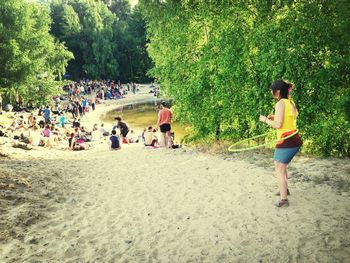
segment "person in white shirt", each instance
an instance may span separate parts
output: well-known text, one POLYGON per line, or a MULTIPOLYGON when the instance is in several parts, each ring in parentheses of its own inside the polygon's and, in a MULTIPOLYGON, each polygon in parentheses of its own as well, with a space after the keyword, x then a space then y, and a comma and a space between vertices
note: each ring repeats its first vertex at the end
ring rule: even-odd
POLYGON ((154 147, 158 145, 158 139, 155 134, 156 130, 152 130, 154 129, 150 126, 147 131, 146 131, 144 135, 145 137, 145 146, 150 146, 154 147))

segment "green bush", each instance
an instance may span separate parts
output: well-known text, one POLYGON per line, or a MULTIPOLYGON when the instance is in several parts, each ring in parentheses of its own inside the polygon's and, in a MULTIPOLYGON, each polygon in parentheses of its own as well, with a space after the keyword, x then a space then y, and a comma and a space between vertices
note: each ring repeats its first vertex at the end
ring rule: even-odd
POLYGON ((212 138, 237 140, 266 132, 268 128, 258 121, 259 114, 266 115, 273 112, 274 103, 269 90, 270 85, 275 79, 284 78, 296 84, 292 94, 300 113, 298 121, 300 131, 306 141, 305 151, 322 155, 349 156, 349 122, 350 36, 348 32, 350 24, 350 2, 345 0, 335 1, 219 1, 177 1, 173 0, 159 1, 139 0, 141 9, 146 19, 149 42, 148 51, 156 66, 149 73, 160 80, 165 91, 174 98, 179 118, 193 125, 195 138, 207 137, 212 138))

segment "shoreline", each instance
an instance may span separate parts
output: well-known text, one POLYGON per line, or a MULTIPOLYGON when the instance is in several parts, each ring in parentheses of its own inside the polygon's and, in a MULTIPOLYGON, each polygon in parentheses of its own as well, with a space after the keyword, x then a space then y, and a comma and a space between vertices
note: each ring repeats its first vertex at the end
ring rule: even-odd
MULTIPOLYGON (((210 146, 210 151, 191 148, 171 150, 163 149, 149 150, 138 144, 123 146, 121 151, 113 152, 108 150, 106 141, 95 142, 91 150, 74 152, 61 149, 26 150, 15 148, 10 158, 3 158, 0 167, 0 262, 95 262, 146 261, 181 262, 192 261, 209 262, 256 261, 283 262, 288 257, 290 261, 313 262, 330 262, 345 261, 350 258, 350 238, 346 234, 350 228, 350 212, 347 208, 350 201, 349 183, 350 165, 347 160, 310 158, 306 156, 297 157, 290 168, 291 207, 279 210, 273 206, 276 181, 274 177, 272 156, 267 153, 254 151, 242 154, 221 154, 219 145, 210 146)), ((133 100, 136 96, 130 96, 129 100, 106 103, 97 108, 82 124, 100 123, 101 114, 133 100)))
MULTIPOLYGON (((149 90, 147 85, 141 85, 140 91, 136 94, 130 94, 125 98, 117 100, 105 100, 100 104, 97 105, 95 111, 93 111, 88 114, 78 118, 84 126, 88 126, 90 129, 95 123, 99 124, 104 122, 102 119, 104 115, 111 111, 116 110, 123 107, 134 104, 140 104, 154 102, 156 101, 157 103, 163 99, 161 98, 154 98, 153 94, 147 92, 149 90)), ((46 157, 50 157, 55 158, 57 154, 56 151, 66 150, 65 144, 61 144, 51 149, 49 149, 42 147, 26 147, 22 144, 12 138, 6 137, 0 137, 0 158, 21 158, 21 155, 24 154, 30 157, 36 158, 41 156, 40 152, 46 152, 46 157)), ((110 130, 114 124, 109 123, 105 126, 110 130)), ((70 113, 65 114, 70 116, 71 118, 70 113)), ((13 116, 13 113, 10 114, 13 116)), ((28 113, 25 114, 29 115, 28 113)))

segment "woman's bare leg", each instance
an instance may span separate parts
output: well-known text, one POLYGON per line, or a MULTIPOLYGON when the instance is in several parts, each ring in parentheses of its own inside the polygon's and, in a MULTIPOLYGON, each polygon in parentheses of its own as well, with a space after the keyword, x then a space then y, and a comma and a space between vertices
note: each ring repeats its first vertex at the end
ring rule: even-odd
POLYGON ((161 133, 162 137, 162 145, 161 146, 165 147, 166 149, 167 145, 166 133, 161 132, 163 133, 161 133))
POLYGON ((285 174, 285 178, 287 190, 287 196, 288 194, 288 176, 287 167, 286 165, 285 174))
POLYGON ((280 196, 281 200, 283 199, 287 199, 288 178, 287 169, 287 165, 282 163, 278 162, 275 161, 275 169, 278 182, 278 187, 280 192, 280 196))
POLYGON ((166 147, 167 147, 171 148, 173 144, 172 139, 171 133, 172 132, 168 131, 166 133, 168 139, 167 142, 166 147))

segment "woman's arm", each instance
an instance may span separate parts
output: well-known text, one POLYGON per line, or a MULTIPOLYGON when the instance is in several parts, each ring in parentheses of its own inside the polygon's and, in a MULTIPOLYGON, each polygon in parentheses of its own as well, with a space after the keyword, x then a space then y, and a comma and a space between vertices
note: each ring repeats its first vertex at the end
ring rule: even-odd
POLYGON ((160 112, 159 110, 158 114, 157 127, 159 127, 160 123, 160 112))
POLYGON ((266 123, 268 125, 273 128, 278 129, 282 127, 284 119, 284 115, 285 105, 283 101, 281 100, 276 104, 275 109, 275 111, 274 120, 270 120, 268 117, 261 115, 260 114, 259 120, 266 123))

